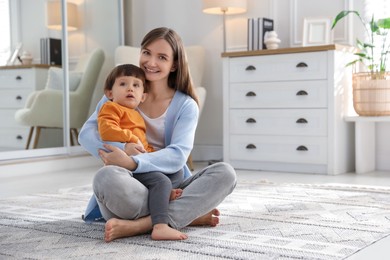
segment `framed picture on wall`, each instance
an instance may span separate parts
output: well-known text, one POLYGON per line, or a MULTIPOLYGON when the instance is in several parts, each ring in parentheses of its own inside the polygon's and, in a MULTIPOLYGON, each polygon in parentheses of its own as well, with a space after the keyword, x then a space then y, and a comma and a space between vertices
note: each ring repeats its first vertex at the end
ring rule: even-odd
POLYGON ((304 18, 303 27, 303 33, 302 46, 313 46, 331 44, 333 41, 333 36, 332 38, 333 33, 331 30, 331 20, 328 18, 304 18))

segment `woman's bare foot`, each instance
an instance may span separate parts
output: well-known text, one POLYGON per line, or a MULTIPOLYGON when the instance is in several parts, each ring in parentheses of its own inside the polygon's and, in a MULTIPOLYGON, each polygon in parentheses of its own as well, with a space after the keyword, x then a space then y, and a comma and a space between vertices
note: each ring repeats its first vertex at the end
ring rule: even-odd
POLYGON ((105 225, 105 234, 104 238, 106 242, 110 242, 116 239, 125 237, 129 237, 146 233, 152 229, 152 224, 150 216, 145 217, 135 220, 127 220, 112 218, 107 221, 105 225))
POLYGON ((196 219, 191 223, 190 222, 190 226, 203 226, 207 225, 213 227, 217 226, 219 223, 219 217, 220 213, 218 209, 213 209, 213 210, 206 214, 196 219))
POLYGON ((153 232, 152 230, 151 238, 154 240, 184 240, 188 238, 189 237, 185 234, 168 226, 167 224, 155 224, 153 227, 153 232))
POLYGON ((169 200, 171 201, 176 199, 180 197, 182 194, 183 190, 181 189, 172 189, 171 191, 170 198, 169 200))

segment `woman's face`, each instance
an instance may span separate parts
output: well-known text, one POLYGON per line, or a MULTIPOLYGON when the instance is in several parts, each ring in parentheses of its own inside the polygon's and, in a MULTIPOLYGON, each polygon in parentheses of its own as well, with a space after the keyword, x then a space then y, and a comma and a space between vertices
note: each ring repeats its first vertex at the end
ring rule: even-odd
POLYGON ((144 48, 141 52, 140 61, 140 67, 145 71, 146 79, 152 82, 157 81, 168 81, 168 77, 171 72, 176 70, 176 66, 174 62, 174 58, 173 51, 171 47, 167 41, 163 39, 157 39, 144 48))

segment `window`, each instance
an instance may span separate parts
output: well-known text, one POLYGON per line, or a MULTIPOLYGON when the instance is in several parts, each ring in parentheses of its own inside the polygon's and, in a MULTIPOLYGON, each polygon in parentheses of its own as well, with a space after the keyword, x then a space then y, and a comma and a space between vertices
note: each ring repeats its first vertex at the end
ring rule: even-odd
POLYGON ((385 18, 390 16, 390 5, 389 1, 385 0, 365 0, 364 11, 364 13, 365 19, 369 20, 372 18, 372 14, 374 14, 375 19, 385 18))
POLYGON ((0 65, 5 65, 7 61, 11 51, 11 47, 10 28, 10 15, 9 0, 0 0, 0 40, 1 38, 0 45, 0 65))

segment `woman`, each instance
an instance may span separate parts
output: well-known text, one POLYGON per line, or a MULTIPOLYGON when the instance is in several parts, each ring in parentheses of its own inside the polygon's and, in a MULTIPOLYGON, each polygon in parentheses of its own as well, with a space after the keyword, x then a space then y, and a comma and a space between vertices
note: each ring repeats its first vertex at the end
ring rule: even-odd
MULTIPOLYGON (((94 195, 86 211, 86 220, 97 217, 101 214, 106 221, 105 230, 105 240, 109 242, 117 238, 132 236, 148 232, 153 228, 147 204, 148 192, 145 186, 132 177, 133 174, 159 171, 168 175, 183 169, 185 181, 178 187, 184 190, 180 198, 169 203, 169 225, 173 228, 178 230, 188 225, 217 225, 219 212, 215 208, 228 195, 233 191, 236 183, 236 175, 234 169, 226 163, 218 163, 205 168, 192 176, 186 164, 187 159, 192 149, 199 113, 196 96, 193 88, 185 55, 183 44, 179 36, 172 30, 164 27, 152 30, 144 38, 141 44, 140 66, 144 71, 149 84, 149 92, 147 98, 139 107, 139 111, 144 118, 146 123, 148 141, 157 151, 150 153, 141 153, 136 144, 126 143, 103 144, 97 133, 96 111, 87 121, 81 130, 79 137, 80 144, 93 155, 100 157, 106 166, 100 169, 95 176, 93 182, 94 195), (96 197, 98 207, 93 206, 96 197)), ((106 100, 104 96, 97 106, 97 112, 106 100)))

